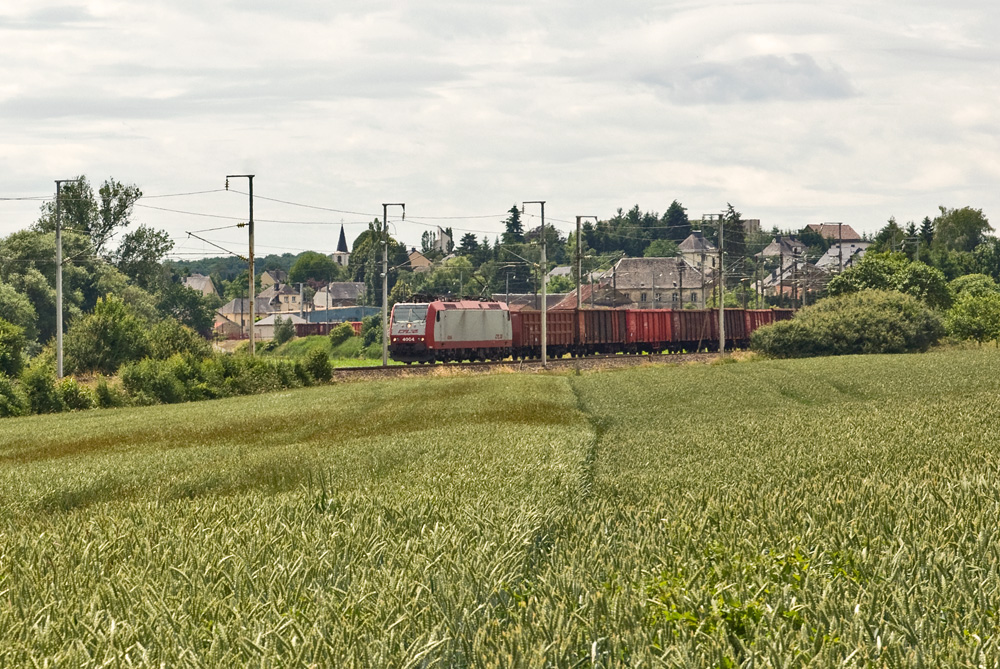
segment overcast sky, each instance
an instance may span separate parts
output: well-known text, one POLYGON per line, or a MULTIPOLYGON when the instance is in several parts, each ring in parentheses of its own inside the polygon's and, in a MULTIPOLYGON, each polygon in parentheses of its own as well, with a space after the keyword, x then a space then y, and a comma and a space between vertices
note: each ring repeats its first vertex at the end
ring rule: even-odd
MULTIPOLYGON (((694 219, 730 204, 769 229, 837 220, 871 233, 893 215, 902 223, 937 214, 937 206, 974 206, 1000 225, 1000 49, 997 45, 1000 11, 984 0, 791 1, 613 2, 591 0, 475 3, 437 0, 410 3, 338 0, 161 0, 157 2, 6 0, 0 9, 0 198, 52 195, 55 180, 86 174, 95 185, 109 176, 139 185, 148 196, 220 190, 228 173, 255 173, 255 195, 319 208, 256 199, 257 252, 333 251, 343 221, 350 242, 387 202, 406 202, 406 222, 390 211, 398 237, 415 246, 429 225, 498 235, 507 208, 525 200, 546 200, 546 218, 567 232, 576 215, 612 216, 619 207, 663 212, 676 198, 694 219)), ((135 220, 169 230, 180 254, 217 255, 219 251, 183 233, 232 224, 232 220, 176 212, 246 217, 247 197, 235 192, 143 199, 135 220)), ((0 201, 0 236, 25 227, 37 218, 38 201, 0 201)), ((225 228, 201 235, 235 250, 245 249, 245 231, 225 228)), ((245 194, 246 180, 230 184, 245 194)))

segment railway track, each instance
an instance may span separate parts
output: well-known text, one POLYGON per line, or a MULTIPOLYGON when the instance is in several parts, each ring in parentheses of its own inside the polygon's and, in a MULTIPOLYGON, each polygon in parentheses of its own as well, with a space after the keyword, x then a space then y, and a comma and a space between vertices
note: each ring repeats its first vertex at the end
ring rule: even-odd
POLYGON ((707 363, 718 358, 719 353, 675 353, 669 354, 613 355, 599 355, 576 358, 572 357, 549 359, 544 368, 539 360, 445 363, 357 367, 342 367, 333 370, 334 378, 340 381, 372 380, 402 377, 446 374, 451 371, 466 373, 489 373, 499 371, 508 371, 528 373, 540 373, 552 371, 601 369, 656 364, 674 365, 696 363, 707 363))

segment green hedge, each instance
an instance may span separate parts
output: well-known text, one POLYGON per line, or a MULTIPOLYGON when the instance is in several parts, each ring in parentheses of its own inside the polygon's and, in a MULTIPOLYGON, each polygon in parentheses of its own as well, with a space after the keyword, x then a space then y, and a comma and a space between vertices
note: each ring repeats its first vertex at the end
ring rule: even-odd
POLYGON ((799 312, 794 319, 777 323, 759 329, 751 335, 751 348, 771 357, 785 358, 835 355, 912 352, 925 350, 938 341, 944 334, 941 318, 917 298, 894 291, 867 290, 825 299, 799 312))

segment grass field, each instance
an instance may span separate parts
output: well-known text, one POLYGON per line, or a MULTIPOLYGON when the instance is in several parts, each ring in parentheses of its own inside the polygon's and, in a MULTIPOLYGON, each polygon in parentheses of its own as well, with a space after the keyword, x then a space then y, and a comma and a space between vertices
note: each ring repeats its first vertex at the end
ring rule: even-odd
POLYGON ((0 432, 0 665, 333 666, 672 666, 988 665, 1000 658, 1000 424, 1000 352, 985 349, 927 354, 633 369, 589 374, 462 376, 342 385, 192 404, 5 419, 0 432))

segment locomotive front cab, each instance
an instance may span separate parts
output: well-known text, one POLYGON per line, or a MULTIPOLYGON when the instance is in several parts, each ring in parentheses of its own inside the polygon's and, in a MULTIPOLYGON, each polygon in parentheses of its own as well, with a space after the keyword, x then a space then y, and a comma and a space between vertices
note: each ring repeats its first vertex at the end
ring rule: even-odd
POLYGON ((398 303, 393 307, 390 319, 390 355, 395 360, 403 362, 419 362, 432 361, 433 357, 427 347, 427 316, 429 305, 425 303, 398 303))

